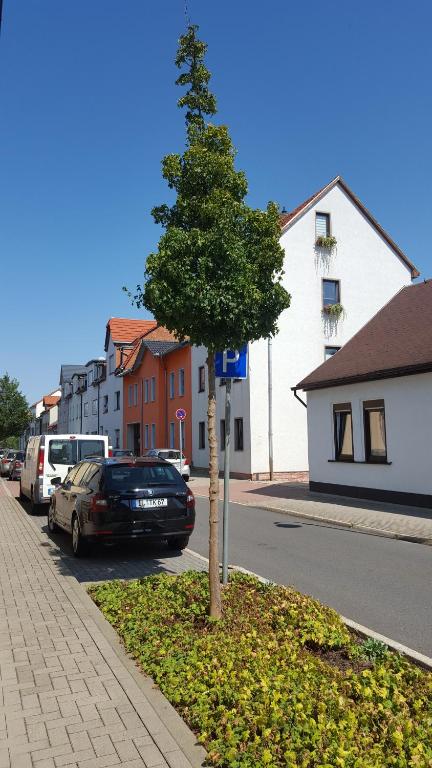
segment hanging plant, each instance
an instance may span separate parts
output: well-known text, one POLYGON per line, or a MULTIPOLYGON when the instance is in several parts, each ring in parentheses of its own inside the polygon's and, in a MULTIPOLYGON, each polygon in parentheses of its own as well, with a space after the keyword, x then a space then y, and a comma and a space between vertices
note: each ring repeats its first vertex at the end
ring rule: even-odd
POLYGON ((338 319, 344 314, 344 310, 343 306, 339 303, 335 303, 333 304, 328 304, 323 307, 323 313, 330 317, 334 319, 338 319))
POLYGON ((323 248, 330 249, 334 248, 336 246, 337 242, 336 238, 332 235, 328 235, 330 236, 318 236, 316 240, 316 246, 323 248))

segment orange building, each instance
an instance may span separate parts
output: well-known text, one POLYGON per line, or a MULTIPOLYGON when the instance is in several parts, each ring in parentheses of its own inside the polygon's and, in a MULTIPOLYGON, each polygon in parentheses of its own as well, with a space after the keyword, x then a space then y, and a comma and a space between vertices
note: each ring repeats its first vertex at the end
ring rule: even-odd
POLYGON ((179 448, 180 442, 179 423, 175 416, 176 409, 181 408, 186 409, 187 417, 182 426, 183 441, 183 452, 190 462, 192 457, 192 403, 191 380, 191 348, 189 342, 180 342, 165 328, 158 326, 137 338, 117 370, 117 375, 123 377, 123 439, 124 447, 134 450, 136 455, 144 454, 149 448, 179 448))

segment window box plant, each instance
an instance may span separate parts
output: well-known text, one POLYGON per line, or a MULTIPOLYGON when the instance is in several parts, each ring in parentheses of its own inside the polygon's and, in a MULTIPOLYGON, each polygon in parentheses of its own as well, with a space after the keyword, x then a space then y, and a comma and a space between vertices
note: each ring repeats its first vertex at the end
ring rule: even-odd
POLYGON ((343 306, 339 303, 332 304, 328 304, 324 305, 323 309, 323 313, 329 317, 334 319, 338 319, 344 314, 344 310, 343 306))
POLYGON ((316 246, 323 248, 330 249, 334 248, 336 246, 337 242, 336 238, 332 235, 325 236, 321 235, 316 238, 316 246))

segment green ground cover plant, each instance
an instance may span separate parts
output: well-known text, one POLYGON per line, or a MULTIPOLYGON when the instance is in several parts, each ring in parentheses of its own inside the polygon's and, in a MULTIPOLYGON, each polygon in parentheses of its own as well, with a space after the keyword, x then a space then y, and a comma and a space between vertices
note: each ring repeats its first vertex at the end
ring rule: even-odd
POLYGON ((120 635, 128 652, 137 660, 143 671, 150 675, 193 730, 207 750, 212 765, 228 768, 379 768, 390 765, 399 768, 432 767, 432 675, 409 663, 401 656, 351 635, 335 611, 290 588, 264 584, 244 574, 234 574, 223 592, 224 614, 220 621, 208 619, 208 575, 191 571, 177 576, 162 574, 135 581, 107 583, 90 588, 90 595, 120 635))

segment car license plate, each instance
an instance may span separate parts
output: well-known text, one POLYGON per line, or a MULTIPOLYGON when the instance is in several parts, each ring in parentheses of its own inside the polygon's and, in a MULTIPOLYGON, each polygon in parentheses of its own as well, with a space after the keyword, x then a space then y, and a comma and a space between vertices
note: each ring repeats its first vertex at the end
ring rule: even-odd
POLYGON ((52 495, 54 491, 54 487, 48 487, 48 496, 52 495))
POLYGON ((167 498, 158 498, 156 499, 140 499, 136 500, 135 505, 141 508, 156 508, 165 507, 169 504, 167 498))

